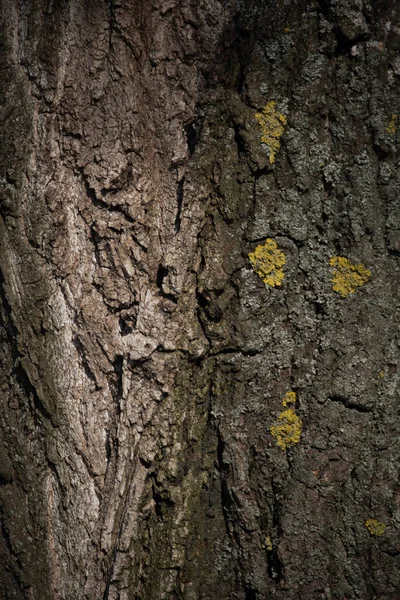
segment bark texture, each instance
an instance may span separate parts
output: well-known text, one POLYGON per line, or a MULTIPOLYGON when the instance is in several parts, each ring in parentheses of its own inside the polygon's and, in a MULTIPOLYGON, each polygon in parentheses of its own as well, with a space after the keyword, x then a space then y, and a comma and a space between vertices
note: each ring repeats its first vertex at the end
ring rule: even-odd
POLYGON ((400 203, 399 134, 400 21, 398 0, 108 0, 1 0, 0 295, 0 437, 0 599, 26 600, 400 600, 400 515, 398 397, 398 275, 400 203), (285 256, 283 286, 266 286, 251 267, 248 254, 268 238, 273 239, 285 256), (303 420, 300 443, 282 450, 270 431, 282 410, 282 399, 289 390, 298 394, 293 411, 303 420), (331 257, 342 256, 371 270, 369 281, 345 298, 332 289, 331 257), (371 518, 387 525, 383 536, 372 535, 364 523, 371 518), (259 113, 268 105, 269 130, 263 144, 259 113))

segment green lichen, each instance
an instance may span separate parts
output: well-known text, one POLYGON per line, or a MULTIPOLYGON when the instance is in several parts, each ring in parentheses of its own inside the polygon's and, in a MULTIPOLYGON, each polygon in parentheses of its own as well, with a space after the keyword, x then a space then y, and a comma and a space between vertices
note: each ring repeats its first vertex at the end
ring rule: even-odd
POLYGON ((277 154, 280 148, 280 139, 284 132, 285 125, 287 124, 287 117, 277 110, 275 101, 272 100, 268 102, 260 113, 256 113, 255 116, 261 128, 261 141, 267 145, 269 152, 269 158, 271 165, 275 162, 277 154))
POLYGON ((395 134, 397 129, 397 125, 398 115, 396 114, 392 114, 391 119, 387 127, 386 128, 386 133, 390 134, 388 135, 393 135, 395 134))
POLYGON ((352 264, 347 258, 339 256, 330 258, 330 265, 334 268, 332 280, 333 286, 333 290, 338 293, 343 297, 346 297, 350 294, 355 292, 357 288, 362 286, 370 279, 371 271, 367 269, 361 264, 352 264))
POLYGON ((385 524, 375 519, 371 518, 366 520, 365 525, 369 531, 371 535, 377 536, 381 536, 385 532, 386 528, 385 524))
POLYGON ((278 247, 277 243, 273 239, 269 238, 265 241, 265 245, 258 245, 253 252, 248 255, 254 270, 267 286, 276 287, 280 287, 284 278, 283 266, 285 265, 286 261, 284 253, 278 247))

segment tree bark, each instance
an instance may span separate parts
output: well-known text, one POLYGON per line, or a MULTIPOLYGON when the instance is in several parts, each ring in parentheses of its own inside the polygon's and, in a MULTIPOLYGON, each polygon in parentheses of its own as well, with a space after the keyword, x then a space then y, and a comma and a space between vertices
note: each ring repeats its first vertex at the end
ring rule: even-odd
POLYGON ((398 600, 400 587, 400 489, 398 479, 398 369, 399 146, 400 9, 397 0, 291 0, 146 0, 1 0, 0 294, 0 518, 0 598, 49 600, 262 600, 398 600))

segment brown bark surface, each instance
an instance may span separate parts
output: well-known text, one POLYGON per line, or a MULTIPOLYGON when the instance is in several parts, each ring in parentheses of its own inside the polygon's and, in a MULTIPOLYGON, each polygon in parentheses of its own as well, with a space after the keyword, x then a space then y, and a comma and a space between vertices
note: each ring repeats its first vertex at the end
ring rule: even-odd
POLYGON ((397 0, 108 0, 1 0, 0 93, 0 598, 6 600, 400 600, 399 376, 398 321, 400 188, 399 147, 400 8, 397 0), (272 288, 257 275, 247 255, 270 238, 285 256, 283 285, 272 288), (331 258, 342 257, 371 271, 368 280, 345 297, 333 289, 331 258), (286 409, 302 421, 300 441, 282 449, 270 431, 286 409), (384 533, 375 536, 365 525, 370 518, 386 525, 384 533), (297 393, 292 409, 281 405, 289 391, 297 393), (266 125, 258 116, 267 105, 266 125))

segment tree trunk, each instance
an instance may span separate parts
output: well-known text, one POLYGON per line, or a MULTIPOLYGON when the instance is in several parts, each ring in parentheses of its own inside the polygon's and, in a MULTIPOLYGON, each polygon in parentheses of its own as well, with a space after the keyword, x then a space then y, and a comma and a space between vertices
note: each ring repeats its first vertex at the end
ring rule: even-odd
POLYGON ((0 517, 0 598, 7 600, 262 600, 398 600, 400 587, 400 489, 398 481, 398 348, 396 344, 400 182, 398 121, 400 24, 398 0, 229 0, 1 0, 2 28, 1 62, 0 297, 0 517))

